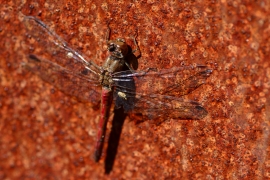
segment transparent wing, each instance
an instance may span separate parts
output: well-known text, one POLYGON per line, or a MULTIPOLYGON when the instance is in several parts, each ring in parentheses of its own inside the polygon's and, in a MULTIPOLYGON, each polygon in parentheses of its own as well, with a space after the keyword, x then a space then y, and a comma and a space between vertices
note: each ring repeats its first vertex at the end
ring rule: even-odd
POLYGON ((27 37, 26 42, 30 49, 30 54, 36 54, 29 56, 29 61, 23 64, 29 70, 40 76, 42 79, 50 83, 65 93, 77 97, 81 101, 87 101, 96 104, 100 101, 99 85, 98 81, 100 72, 100 68, 92 62, 85 59, 81 54, 69 47, 65 41, 60 38, 57 34, 52 31, 41 21, 34 17, 30 16, 24 16, 23 22, 26 28, 27 32, 27 37))
POLYGON ((194 101, 187 100, 170 96, 158 95, 155 94, 147 96, 143 95, 138 95, 133 96, 126 94, 125 98, 124 96, 115 91, 114 95, 116 107, 124 106, 125 112, 137 113, 145 115, 150 119, 164 118, 183 119, 191 119, 196 120, 204 118, 207 114, 207 111, 198 103, 194 101))
POLYGON ((87 76, 97 76, 100 72, 100 68, 92 62, 87 60, 80 54, 76 51, 69 47, 65 41, 60 38, 57 34, 52 31, 41 21, 34 17, 30 16, 24 16, 23 22, 26 28, 28 37, 26 40, 28 44, 31 48, 29 54, 34 54, 49 60, 69 70, 74 71, 74 70, 79 71, 86 69, 90 72, 87 76))
POLYGON ((100 94, 100 85, 97 78, 93 78, 88 75, 89 70, 85 69, 85 70, 81 72, 77 72, 71 71, 63 67, 45 59, 39 58, 34 55, 30 55, 27 63, 23 64, 25 68, 41 77, 44 81, 48 82, 66 94, 73 96, 84 102, 90 102, 94 105, 97 105, 99 103, 101 95, 100 94))
POLYGON ((160 69, 162 70, 154 69, 147 69, 143 71, 134 71, 136 72, 129 71, 125 71, 114 73, 112 76, 114 83, 114 85, 118 91, 129 93, 134 93, 147 96, 153 94, 158 94, 177 97, 182 96, 188 94, 193 91, 201 85, 205 83, 205 81, 213 71, 206 66, 200 65, 195 66, 191 65, 190 66, 174 67, 170 69, 160 69))
POLYGON ((150 97, 136 96, 135 100, 135 104, 133 109, 131 112, 137 113, 141 113, 146 115, 151 119, 162 118, 185 119, 189 119, 196 120, 204 118, 207 114, 207 112, 199 103, 195 102, 196 101, 185 100, 181 98, 176 98, 171 96, 155 95, 151 95, 150 97))

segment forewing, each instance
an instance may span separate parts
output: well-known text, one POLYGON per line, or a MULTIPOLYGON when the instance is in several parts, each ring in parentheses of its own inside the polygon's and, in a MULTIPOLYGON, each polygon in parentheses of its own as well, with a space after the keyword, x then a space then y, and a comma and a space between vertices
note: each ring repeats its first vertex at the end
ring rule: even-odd
POLYGON ((170 69, 161 69, 161 70, 150 68, 146 70, 142 71, 124 71, 113 74, 114 85, 118 91, 129 93, 136 93, 136 95, 141 95, 148 96, 152 94, 157 94, 177 97, 182 96, 188 94, 193 91, 201 85, 204 84, 207 78, 211 74, 212 70, 206 66, 199 65, 195 66, 191 65, 190 66, 174 67, 170 69))
POLYGON ((44 81, 48 82, 66 94, 76 97, 79 100, 85 102, 90 102, 94 105, 98 104, 100 100, 100 85, 98 82, 98 75, 94 78, 86 74, 90 71, 86 69, 81 72, 77 72, 71 71, 57 64, 42 58, 37 57, 34 55, 30 55, 28 62, 23 64, 25 68, 41 77, 44 81))
POLYGON ((74 71, 83 71, 85 68, 92 72, 88 76, 96 75, 100 73, 100 68, 92 62, 88 60, 76 51, 69 47, 68 44, 55 33, 48 28, 43 22, 34 17, 30 16, 24 16, 23 21, 27 31, 27 35, 26 44, 29 48, 30 51, 29 54, 34 54, 44 58, 53 62, 69 70, 74 71))

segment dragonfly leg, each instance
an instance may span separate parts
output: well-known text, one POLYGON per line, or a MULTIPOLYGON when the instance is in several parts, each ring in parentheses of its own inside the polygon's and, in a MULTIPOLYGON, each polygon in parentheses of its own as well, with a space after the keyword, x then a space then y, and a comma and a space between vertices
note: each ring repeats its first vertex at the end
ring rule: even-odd
POLYGON ((132 73, 135 73, 134 69, 130 66, 128 62, 125 61, 125 64, 132 73))
POLYGON ((137 53, 136 57, 140 57, 141 56, 141 52, 137 43, 136 39, 137 35, 137 31, 136 30, 135 36, 131 37, 133 38, 133 41, 136 47, 136 49, 132 50, 133 55, 136 51, 137 52, 136 55, 137 53))
POLYGON ((107 44, 110 39, 110 34, 111 30, 109 26, 110 20, 107 24, 107 29, 106 38, 106 42, 107 44))

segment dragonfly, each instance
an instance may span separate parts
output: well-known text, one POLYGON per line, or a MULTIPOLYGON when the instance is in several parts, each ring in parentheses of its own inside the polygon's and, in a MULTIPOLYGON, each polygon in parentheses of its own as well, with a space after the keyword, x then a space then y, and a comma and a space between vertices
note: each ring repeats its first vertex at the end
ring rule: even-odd
POLYGON ((114 102, 114 108, 123 108, 125 113, 141 114, 150 119, 166 119, 170 118, 175 119, 185 119, 196 120, 203 119, 208 113, 206 109, 198 102, 191 100, 185 99, 181 97, 190 93, 206 82, 206 80, 212 72, 212 69, 204 65, 184 65, 167 69, 148 68, 144 70, 134 70, 130 58, 134 56, 135 51, 140 51, 135 37, 132 38, 137 49, 133 50, 122 37, 110 41, 110 28, 108 28, 106 38, 107 48, 109 55, 105 60, 103 65, 99 66, 82 54, 72 48, 59 36, 40 20, 32 16, 24 16, 23 21, 27 31, 27 40, 31 45, 30 50, 35 53, 29 53, 28 57, 28 61, 24 63, 24 67, 38 76, 43 80, 48 82, 66 94, 73 96, 84 102, 86 101, 91 103, 95 106, 100 104, 100 118, 98 127, 94 158, 97 163, 100 159, 105 138, 106 128, 112 103, 114 102))

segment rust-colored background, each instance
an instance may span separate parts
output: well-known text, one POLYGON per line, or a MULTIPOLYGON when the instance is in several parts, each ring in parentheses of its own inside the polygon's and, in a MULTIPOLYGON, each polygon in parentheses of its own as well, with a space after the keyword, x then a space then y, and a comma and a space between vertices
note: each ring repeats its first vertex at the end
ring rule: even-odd
MULTIPOLYGON (((255 179, 270 179, 269 140, 269 127, 270 47, 270 2, 265 0, 251 1, 134 1, 57 1, 53 0, 31 1, 3 1, 0 6, 0 125, 0 179, 255 179), (106 56, 105 37, 107 20, 111 19, 112 37, 123 37, 132 44, 131 37, 137 29, 138 33, 137 40, 143 55, 139 60, 139 70, 149 67, 166 68, 194 63, 207 65, 215 69, 205 84, 186 97, 202 103, 209 113, 207 117, 199 121, 169 119, 159 125, 148 121, 137 124, 127 117, 123 126, 116 156, 114 161, 105 161, 106 157, 113 156, 113 152, 106 152, 108 139, 107 137, 101 161, 97 164, 93 160, 94 144, 97 131, 96 127, 99 117, 99 110, 92 109, 90 104, 81 103, 63 94, 36 76, 22 69, 20 64, 26 60, 27 50, 24 43, 26 33, 20 17, 21 13, 38 17, 52 28, 72 46, 100 65, 106 56)), ((111 122, 107 127, 110 131, 111 122)))

